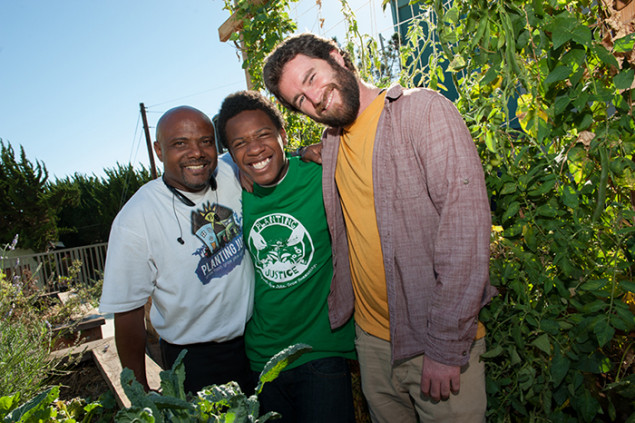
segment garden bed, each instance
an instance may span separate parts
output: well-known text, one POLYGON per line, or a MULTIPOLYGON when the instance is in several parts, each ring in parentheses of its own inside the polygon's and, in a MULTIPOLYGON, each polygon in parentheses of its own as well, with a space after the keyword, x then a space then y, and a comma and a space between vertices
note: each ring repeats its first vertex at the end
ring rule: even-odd
POLYGON ((60 386, 60 391, 59 400, 66 401, 76 398, 83 398, 89 400, 95 400, 110 390, 110 388, 102 376, 100 370, 93 360, 87 360, 70 367, 64 370, 63 374, 53 377, 50 384, 60 386))

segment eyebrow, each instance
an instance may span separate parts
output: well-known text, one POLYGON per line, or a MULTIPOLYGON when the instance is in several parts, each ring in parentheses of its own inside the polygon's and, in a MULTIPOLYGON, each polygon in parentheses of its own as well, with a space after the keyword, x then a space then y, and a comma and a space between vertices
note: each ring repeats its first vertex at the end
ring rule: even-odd
MULTIPOLYGON (((271 131, 274 129, 268 126, 264 126, 259 129, 255 131, 254 130, 253 136, 257 136, 261 134, 265 131, 271 131)), ((232 139, 228 140, 231 142, 242 139, 251 137, 248 135, 245 137, 236 137, 232 139)))
POLYGON ((169 142, 182 141, 187 140, 188 138, 184 136, 178 136, 169 139, 169 142))
MULTIPOLYGON (((304 86, 305 85, 307 80, 313 72, 314 68, 315 67, 310 67, 305 74, 302 80, 302 86, 304 86)), ((303 94, 299 93, 293 98, 292 104, 297 107, 297 102, 298 98, 303 94)))

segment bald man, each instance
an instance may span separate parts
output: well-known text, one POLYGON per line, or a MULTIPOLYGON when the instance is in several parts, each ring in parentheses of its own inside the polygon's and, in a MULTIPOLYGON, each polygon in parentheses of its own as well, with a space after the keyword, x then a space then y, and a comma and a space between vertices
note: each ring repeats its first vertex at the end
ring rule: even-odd
POLYGON ((149 297, 153 298, 150 318, 161 339, 160 343, 164 365, 169 368, 183 349, 188 351, 184 360, 186 374, 185 391, 194 393, 209 385, 237 381, 246 393, 252 389, 243 338, 245 325, 252 313, 254 272, 249 254, 245 254, 242 233, 241 189, 230 156, 217 156, 212 122, 204 113, 191 107, 181 106, 167 111, 157 123, 155 150, 164 167, 163 176, 146 184, 125 204, 115 219, 111 228, 100 308, 101 313, 115 313, 115 338, 122 367, 133 370, 138 381, 148 390, 145 365, 145 344, 144 305, 149 297))

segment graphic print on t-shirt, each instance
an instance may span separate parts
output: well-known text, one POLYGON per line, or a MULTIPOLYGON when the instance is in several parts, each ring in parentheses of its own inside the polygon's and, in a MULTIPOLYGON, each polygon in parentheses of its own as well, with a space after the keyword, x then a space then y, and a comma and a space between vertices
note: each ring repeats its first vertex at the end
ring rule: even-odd
POLYGON ((248 246, 254 259, 254 264, 266 283, 273 288, 284 288, 292 286, 303 280, 302 275, 306 273, 314 254, 313 242, 306 228, 296 219, 291 215, 280 213, 272 213, 256 220, 249 233, 248 246))
POLYGON ((242 223, 233 210, 224 206, 207 202, 203 207, 192 212, 191 218, 192 222, 192 231, 204 244, 194 254, 199 256, 200 260, 196 270, 197 275, 203 284, 209 283, 212 278, 224 276, 233 270, 242 260, 244 253, 244 244, 242 234, 242 223))

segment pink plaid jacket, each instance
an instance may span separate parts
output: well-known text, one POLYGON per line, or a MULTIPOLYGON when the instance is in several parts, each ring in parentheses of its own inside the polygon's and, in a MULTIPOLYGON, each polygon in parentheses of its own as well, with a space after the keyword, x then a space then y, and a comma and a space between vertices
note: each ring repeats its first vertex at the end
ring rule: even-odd
MULTIPOLYGON (((426 89, 404 90, 400 85, 393 85, 387 92, 384 109, 378 123, 373 154, 373 180, 377 222, 367 222, 378 226, 386 274, 393 362, 425 353, 435 360, 450 365, 462 365, 468 362, 470 347, 476 335, 478 312, 497 292, 490 284, 488 267, 491 219, 482 166, 472 138, 462 118, 452 103, 440 94, 426 89)), ((334 274, 329 299, 331 327, 339 327, 353 315, 354 297, 350 276, 346 230, 335 180, 335 172, 341 129, 331 127, 323 134, 323 184, 325 208, 333 245, 334 274)))

